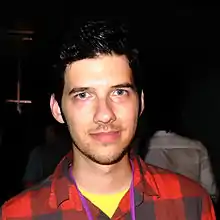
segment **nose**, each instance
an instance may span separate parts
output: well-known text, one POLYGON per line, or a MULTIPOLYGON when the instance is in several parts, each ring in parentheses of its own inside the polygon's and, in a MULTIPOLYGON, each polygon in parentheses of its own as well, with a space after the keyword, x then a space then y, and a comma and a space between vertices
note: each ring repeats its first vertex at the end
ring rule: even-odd
POLYGON ((96 111, 94 117, 94 122, 98 124, 108 124, 114 122, 116 120, 116 116, 111 105, 110 101, 108 100, 99 100, 97 105, 96 107, 96 111))

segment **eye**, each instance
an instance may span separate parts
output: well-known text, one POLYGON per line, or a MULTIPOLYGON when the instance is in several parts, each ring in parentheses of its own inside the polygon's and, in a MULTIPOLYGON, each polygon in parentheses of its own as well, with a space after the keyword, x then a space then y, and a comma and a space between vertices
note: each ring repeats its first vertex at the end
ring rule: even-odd
POLYGON ((117 96, 121 96, 129 94, 128 93, 128 91, 124 89, 118 89, 114 91, 113 94, 113 95, 117 96))
POLYGON ((82 92, 80 93, 76 94, 75 93, 74 98, 76 98, 83 100, 86 99, 90 97, 90 94, 86 92, 82 92))

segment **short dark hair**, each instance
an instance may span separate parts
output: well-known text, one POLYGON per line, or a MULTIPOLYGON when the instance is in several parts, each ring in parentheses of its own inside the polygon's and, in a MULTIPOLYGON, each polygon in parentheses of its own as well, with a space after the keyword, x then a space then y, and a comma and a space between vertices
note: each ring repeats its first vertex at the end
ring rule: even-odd
POLYGON ((60 105, 63 91, 64 83, 64 76, 66 68, 68 65, 76 61, 88 58, 94 58, 100 55, 124 55, 127 57, 130 66, 132 70, 133 76, 134 85, 139 96, 143 88, 141 77, 141 70, 139 62, 138 53, 138 49, 134 45, 134 43, 128 24, 118 19, 110 19, 94 20, 95 19, 82 22, 77 22, 71 30, 66 32, 66 33, 62 39, 61 46, 59 53, 58 60, 54 66, 55 72, 55 85, 53 93, 55 94, 55 97, 60 105))

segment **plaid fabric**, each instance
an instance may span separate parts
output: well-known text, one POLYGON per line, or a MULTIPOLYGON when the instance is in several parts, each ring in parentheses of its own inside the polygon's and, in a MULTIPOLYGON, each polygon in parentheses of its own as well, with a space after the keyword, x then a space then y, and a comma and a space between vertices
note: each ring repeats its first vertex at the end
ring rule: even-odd
MULTIPOLYGON (((136 156, 133 160, 134 166, 135 203, 136 209, 136 220, 212 220, 216 219, 215 216, 213 206, 209 197, 205 190, 196 183, 187 178, 153 166, 146 164, 138 158, 136 156)), ((57 167, 53 175, 38 185, 24 192, 8 201, 2 206, 0 219, 7 220, 13 219, 20 220, 84 220, 88 219, 77 191, 70 179, 68 173, 68 169, 71 164, 72 159, 70 153, 63 159, 57 167)), ((127 220, 131 219, 130 206, 130 197, 128 192, 122 199, 112 219, 117 220, 127 220)), ((88 201, 89 208, 95 219, 100 220, 109 219, 104 213, 88 201)))

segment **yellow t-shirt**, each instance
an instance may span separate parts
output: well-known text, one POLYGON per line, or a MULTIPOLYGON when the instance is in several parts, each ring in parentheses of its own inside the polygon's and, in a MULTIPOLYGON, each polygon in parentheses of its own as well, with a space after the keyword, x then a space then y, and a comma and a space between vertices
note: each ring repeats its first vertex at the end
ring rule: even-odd
POLYGON ((128 190, 128 189, 125 190, 121 192, 114 194, 103 195, 101 194, 95 194, 89 193, 81 189, 80 190, 80 191, 84 197, 85 197, 101 210, 109 217, 111 218, 115 212, 118 207, 119 204, 121 200, 128 190))

